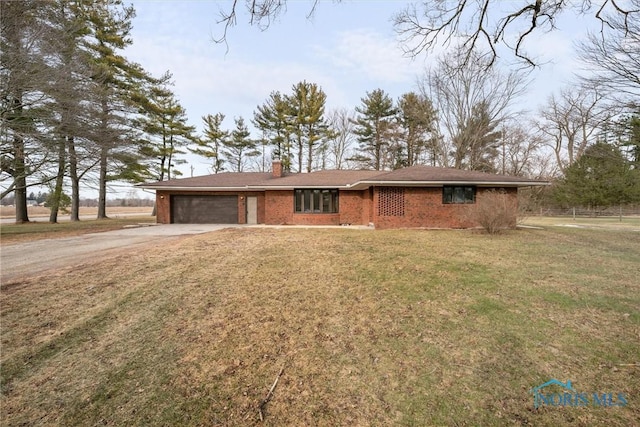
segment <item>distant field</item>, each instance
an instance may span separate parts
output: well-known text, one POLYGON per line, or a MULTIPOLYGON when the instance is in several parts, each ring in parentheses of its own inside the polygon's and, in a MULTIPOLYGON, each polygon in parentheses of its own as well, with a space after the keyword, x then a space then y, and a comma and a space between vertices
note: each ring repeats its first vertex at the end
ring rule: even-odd
POLYGON ((3 425, 183 425, 232 426, 263 425, 273 426, 404 425, 492 426, 513 425, 631 426, 640 418, 640 232, 549 226, 489 236, 476 231, 233 229, 178 240, 79 269, 66 269, 15 283, 3 283, 0 291, 2 390, 0 405, 3 425), (619 392, 629 401, 625 407, 533 407, 532 388, 553 378, 571 382, 578 393, 613 393, 615 403, 619 392), (264 402, 277 377, 272 396, 264 402))
MULTIPOLYGON (((107 215, 115 215, 125 213, 136 213, 147 212, 151 214, 153 207, 107 207, 107 215)), ((33 206, 28 208, 28 215, 31 217, 38 217, 49 216, 50 212, 49 208, 33 206)), ((15 218, 15 208, 13 207, 0 206, 0 218, 15 218)), ((80 215, 97 215, 97 208, 81 207, 80 210, 80 215)), ((69 216, 61 212, 60 216, 69 216)))

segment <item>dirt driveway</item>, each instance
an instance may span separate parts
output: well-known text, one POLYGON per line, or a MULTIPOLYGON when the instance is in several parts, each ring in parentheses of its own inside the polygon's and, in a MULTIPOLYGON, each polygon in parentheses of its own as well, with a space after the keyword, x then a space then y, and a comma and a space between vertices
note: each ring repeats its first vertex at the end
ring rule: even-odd
POLYGON ((178 238, 182 236, 205 233, 219 230, 230 227, 227 225, 196 224, 170 224, 126 229, 55 239, 46 239, 2 246, 0 250, 0 283, 4 285, 11 281, 20 281, 22 277, 30 276, 52 269, 81 265, 112 256, 120 255, 125 251, 150 246, 161 245, 165 240, 178 238))

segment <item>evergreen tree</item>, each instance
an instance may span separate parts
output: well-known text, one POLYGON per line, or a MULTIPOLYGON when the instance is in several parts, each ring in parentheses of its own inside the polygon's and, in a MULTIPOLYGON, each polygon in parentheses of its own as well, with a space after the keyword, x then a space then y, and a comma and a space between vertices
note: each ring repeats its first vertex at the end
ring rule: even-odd
POLYGON ((593 209, 604 208, 621 204, 640 201, 640 176, 637 170, 632 169, 631 165, 617 147, 605 142, 597 142, 587 148, 580 158, 565 170, 565 175, 556 186, 553 193, 556 200, 566 206, 583 206, 593 209))
POLYGON ((91 77, 90 60, 89 54, 83 42, 90 33, 86 20, 85 11, 79 3, 59 1, 53 4, 50 20, 50 24, 55 37, 47 42, 47 48, 42 51, 48 59, 48 69, 51 81, 46 90, 51 100, 48 104, 48 109, 52 110, 51 133, 57 145, 57 161, 58 165, 55 181, 49 200, 50 215, 49 222, 56 223, 64 186, 65 178, 67 172, 71 183, 71 205, 70 220, 79 222, 80 181, 95 165, 93 148, 88 123, 92 122, 92 109, 85 107, 91 102, 91 95, 85 89, 91 77))
POLYGON ((472 108, 471 114, 466 121, 460 124, 460 129, 453 139, 455 163, 457 168, 482 171, 487 172, 495 172, 495 161, 498 156, 497 144, 500 137, 500 132, 496 130, 498 124, 498 120, 492 119, 488 110, 488 106, 484 103, 479 103, 472 108))
POLYGON ((635 169, 640 169, 640 111, 636 112, 636 113, 623 117, 621 121, 617 123, 617 142, 622 151, 633 165, 635 169))
MULTIPOLYGON (((0 146, 0 171, 2 177, 10 180, 9 186, 0 193, 1 199, 14 191, 16 214, 15 218, 17 223, 28 222, 27 203, 28 179, 40 174, 49 163, 49 145, 44 131, 45 122, 51 114, 43 107, 43 93, 50 80, 45 59, 41 52, 43 45, 52 34, 47 15, 53 5, 33 0, 23 1, 0 2, 0 115, 1 119, 0 146)), ((30 184, 47 183, 47 178, 43 177, 30 184)))
POLYGON ((290 172, 293 160, 292 147, 292 126, 290 122, 293 115, 287 97, 278 92, 272 92, 266 102, 262 105, 257 107, 252 122, 266 137, 270 139, 273 149, 272 154, 273 157, 281 160, 284 171, 290 172))
POLYGON ((195 128, 187 124, 186 110, 179 104, 169 86, 173 84, 170 82, 171 74, 167 72, 157 83, 151 85, 141 111, 144 115, 136 121, 146 137, 141 152, 147 157, 153 159, 151 169, 156 179, 160 181, 171 179, 172 175, 179 175, 179 172, 174 170, 175 165, 184 163, 184 160, 177 159, 176 156, 185 153, 180 149, 197 140, 194 135, 195 128))
MULTIPOLYGON (((398 102, 398 120, 400 127, 399 134, 401 143, 404 149, 405 157, 399 162, 403 166, 412 166, 419 163, 421 159, 427 150, 434 150, 433 143, 436 124, 436 113, 430 100, 424 96, 417 94, 413 91, 402 95, 398 102)), ((434 158, 436 154, 432 153, 430 157, 434 158)))
POLYGON ((224 170, 224 162, 221 150, 223 144, 229 136, 229 132, 222 130, 221 126, 225 116, 221 112, 214 115, 210 114, 202 117, 205 125, 204 136, 195 141, 197 148, 189 150, 193 153, 204 157, 212 162, 212 170, 214 174, 224 170))
POLYGON ((106 218, 106 202, 107 182, 131 174, 131 167, 137 158, 136 152, 140 149, 134 145, 135 139, 130 131, 132 125, 129 117, 138 107, 133 104, 133 94, 141 91, 140 86, 149 80, 148 74, 138 65, 127 60, 120 52, 133 41, 129 38, 131 22, 135 14, 133 7, 124 6, 122 0, 105 0, 104 2, 86 3, 86 14, 89 25, 90 35, 86 40, 87 49, 91 52, 92 78, 92 90, 97 119, 94 128, 93 138, 99 149, 98 164, 99 168, 98 187, 98 218, 106 218))
POLYGON ((395 129, 394 119, 397 111, 390 96, 381 89, 377 89, 371 92, 367 92, 367 96, 361 99, 362 105, 356 108, 357 115, 356 122, 357 125, 354 132, 359 138, 361 154, 355 159, 364 163, 368 166, 376 170, 381 170, 386 166, 384 160, 391 136, 395 129))
POLYGON ((324 119, 324 115, 326 95, 317 84, 304 81, 293 86, 293 94, 288 97, 291 108, 292 116, 291 123, 298 147, 298 172, 302 172, 304 153, 306 147, 307 172, 311 172, 313 167, 314 155, 314 151, 319 142, 324 136, 327 129, 324 119))
POLYGON ((257 143, 250 138, 250 132, 243 118, 240 117, 235 119, 235 129, 230 133, 230 137, 223 142, 224 147, 223 152, 227 160, 233 167, 235 172, 243 172, 247 158, 257 156, 261 153, 257 148, 257 143))

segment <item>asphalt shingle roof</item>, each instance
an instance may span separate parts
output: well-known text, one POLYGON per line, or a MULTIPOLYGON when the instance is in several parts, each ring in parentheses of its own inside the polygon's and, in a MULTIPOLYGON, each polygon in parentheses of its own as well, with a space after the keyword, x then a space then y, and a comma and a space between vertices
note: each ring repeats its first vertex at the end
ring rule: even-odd
POLYGON ((280 178, 274 178, 254 184, 257 186, 265 186, 272 187, 276 186, 289 187, 337 187, 346 186, 363 180, 370 179, 380 174, 380 171, 362 170, 322 170, 309 173, 293 174, 280 178))
POLYGON ((195 177, 175 179, 150 183, 146 183, 140 186, 146 188, 165 187, 186 188, 184 187, 203 188, 245 187, 248 185, 267 180, 272 176, 271 173, 245 172, 221 172, 221 173, 195 177))
POLYGON ((507 176, 473 171, 420 165, 391 171, 353 170, 325 170, 308 173, 287 174, 279 178, 273 177, 271 173, 245 172, 240 173, 228 172, 196 177, 155 182, 141 185, 141 187, 151 189, 251 189, 309 187, 352 187, 365 188, 370 184, 396 183, 400 186, 404 181, 407 185, 423 183, 467 183, 471 184, 480 183, 496 183, 510 185, 535 185, 539 182, 527 178, 507 176))
POLYGON ((530 182, 533 180, 526 178, 500 175, 475 171, 420 165, 410 167, 381 173, 372 180, 377 181, 396 181, 455 182, 460 182, 464 181, 473 182, 530 182))

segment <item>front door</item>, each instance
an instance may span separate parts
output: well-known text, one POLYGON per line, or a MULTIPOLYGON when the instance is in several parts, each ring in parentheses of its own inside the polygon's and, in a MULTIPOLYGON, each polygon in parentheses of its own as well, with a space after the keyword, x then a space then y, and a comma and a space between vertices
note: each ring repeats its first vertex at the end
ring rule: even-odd
POLYGON ((247 197, 247 224, 257 224, 257 197, 247 197))

